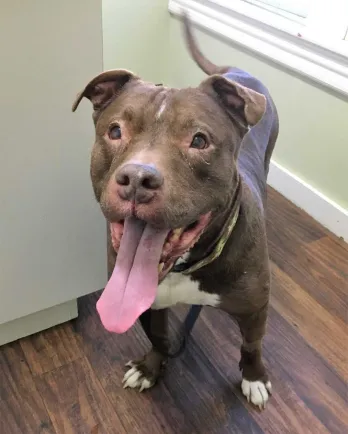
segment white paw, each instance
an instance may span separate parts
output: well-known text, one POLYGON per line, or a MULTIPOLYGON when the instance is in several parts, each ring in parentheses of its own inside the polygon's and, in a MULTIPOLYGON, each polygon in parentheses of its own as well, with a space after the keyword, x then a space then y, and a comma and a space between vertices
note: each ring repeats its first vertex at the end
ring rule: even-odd
POLYGON ((272 393, 272 388, 270 380, 265 385, 262 381, 257 381, 251 382, 243 378, 242 382, 241 387, 243 395, 247 398, 248 402, 252 402, 256 406, 260 408, 260 410, 264 409, 271 393, 272 393))
POLYGON ((129 369, 124 376, 122 383, 124 388, 138 388, 141 393, 143 390, 151 388, 154 384, 154 381, 148 379, 142 371, 136 365, 136 364, 131 361, 126 364, 126 366, 131 368, 129 369))

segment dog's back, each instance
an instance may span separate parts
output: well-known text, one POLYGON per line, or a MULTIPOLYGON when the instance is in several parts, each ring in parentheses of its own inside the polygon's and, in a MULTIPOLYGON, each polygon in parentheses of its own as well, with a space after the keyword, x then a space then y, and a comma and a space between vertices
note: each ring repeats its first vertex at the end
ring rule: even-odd
POLYGON ((240 173, 253 192, 257 194, 260 200, 265 197, 266 182, 270 160, 278 134, 279 124, 277 111, 267 88, 256 78, 244 71, 236 68, 231 68, 225 75, 227 78, 255 91, 264 95, 267 101, 266 110, 260 121, 250 129, 248 133, 244 136, 238 159, 240 173))

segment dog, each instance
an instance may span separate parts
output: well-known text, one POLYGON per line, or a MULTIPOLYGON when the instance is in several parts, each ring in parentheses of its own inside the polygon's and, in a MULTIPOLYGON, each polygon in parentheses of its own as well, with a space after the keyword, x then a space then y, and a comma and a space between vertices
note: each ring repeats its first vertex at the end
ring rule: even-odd
POLYGON ((108 246, 109 281, 97 303, 97 309, 104 327, 115 333, 125 333, 139 318, 151 341, 153 349, 140 360, 129 362, 123 381, 124 386, 143 390, 152 387, 160 376, 168 358, 168 308, 178 303, 215 307, 227 312, 238 324, 243 339, 241 351, 242 392, 248 400, 263 410, 271 393, 271 385, 262 360, 262 340, 265 333, 270 293, 270 269, 265 224, 266 182, 271 156, 277 139, 279 126, 276 107, 266 87, 257 79, 236 67, 217 67, 202 55, 193 36, 189 20, 186 14, 183 19, 186 42, 193 59, 208 76, 195 88, 177 89, 145 82, 128 70, 113 70, 102 73, 91 80, 77 97, 73 105, 74 112, 83 98, 89 99, 93 105, 93 115, 96 137, 92 151, 90 170, 95 196, 110 227, 108 246))

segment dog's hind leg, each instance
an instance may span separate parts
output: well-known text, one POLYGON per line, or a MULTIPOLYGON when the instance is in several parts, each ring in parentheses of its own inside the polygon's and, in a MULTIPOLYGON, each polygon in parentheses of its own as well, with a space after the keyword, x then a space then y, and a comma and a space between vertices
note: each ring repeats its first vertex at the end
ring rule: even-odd
POLYGON ((167 354, 169 349, 168 330, 168 309, 163 309, 159 310, 149 310, 143 313, 140 317, 140 321, 145 332, 152 344, 152 349, 141 360, 129 362, 125 365, 129 368, 123 379, 124 387, 138 388, 141 391, 152 387, 163 372, 167 359, 163 354, 167 354))
POLYGON ((267 305, 259 311, 253 314, 247 315, 238 315, 236 318, 242 335, 243 341, 241 349, 241 359, 239 365, 242 375, 242 383, 241 387, 244 395, 250 401, 261 409, 265 408, 266 403, 271 393, 271 384, 268 378, 262 359, 262 340, 265 333, 267 314, 267 305))

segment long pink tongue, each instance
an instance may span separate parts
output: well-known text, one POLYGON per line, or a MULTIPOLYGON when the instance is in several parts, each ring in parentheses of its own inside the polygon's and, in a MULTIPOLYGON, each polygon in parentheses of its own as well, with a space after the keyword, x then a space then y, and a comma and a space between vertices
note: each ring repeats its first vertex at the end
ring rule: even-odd
POLYGON ((152 305, 155 299, 158 285, 158 267, 163 245, 169 230, 159 230, 147 225, 135 218, 129 218, 125 221, 123 234, 114 270, 110 279, 97 303, 97 309, 104 327, 109 331, 117 333, 122 333, 128 330, 135 322, 140 315, 152 305))

